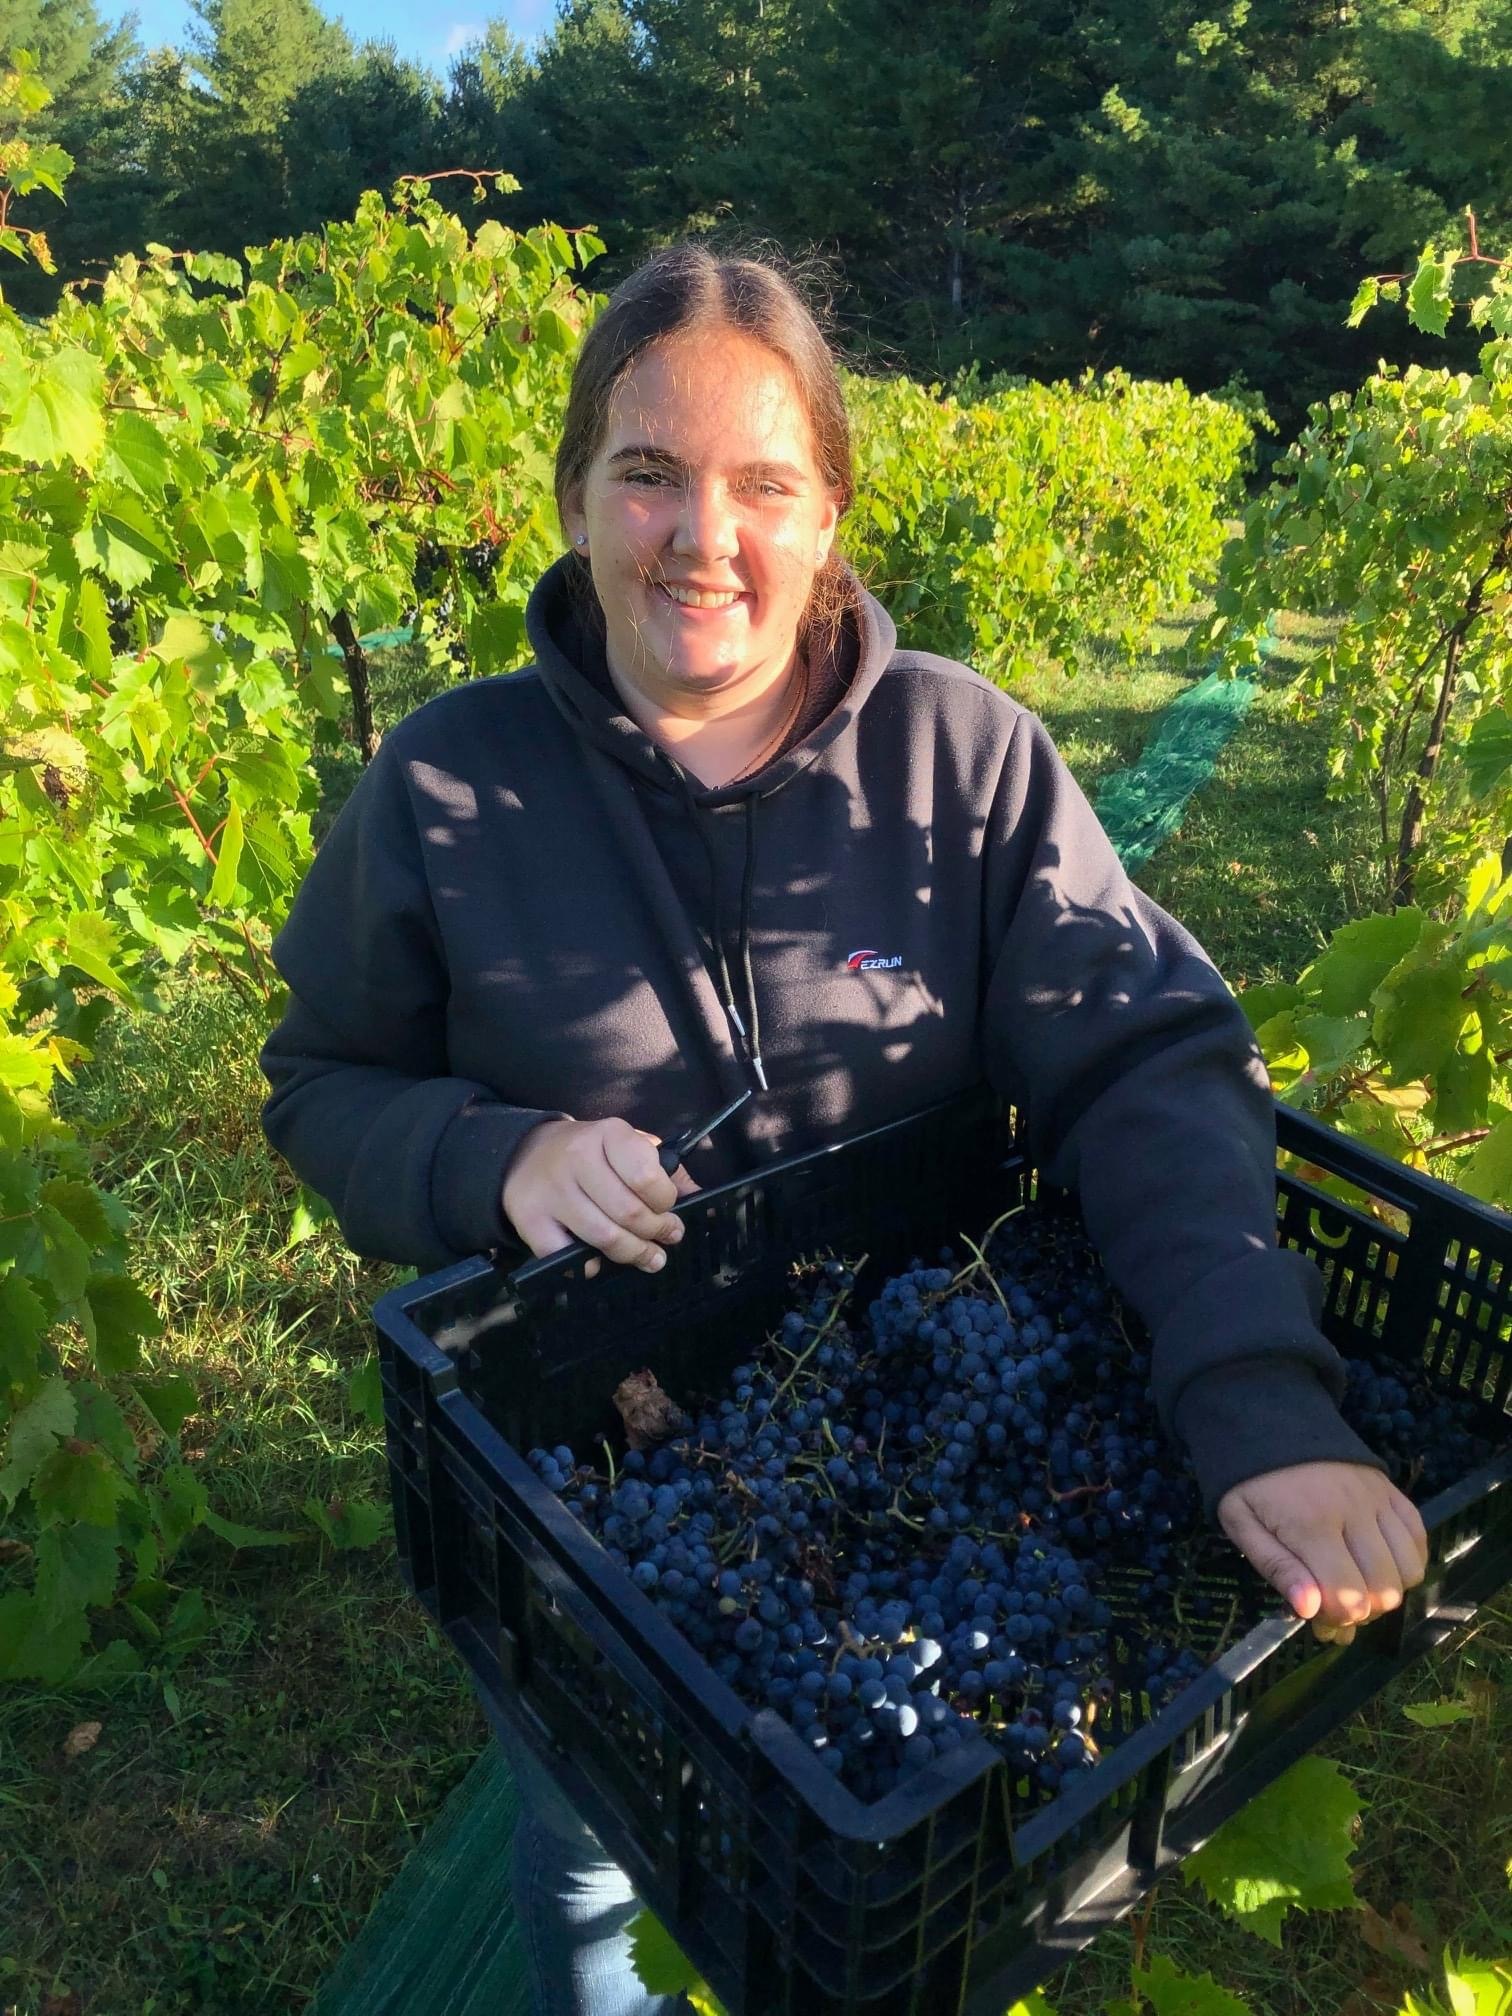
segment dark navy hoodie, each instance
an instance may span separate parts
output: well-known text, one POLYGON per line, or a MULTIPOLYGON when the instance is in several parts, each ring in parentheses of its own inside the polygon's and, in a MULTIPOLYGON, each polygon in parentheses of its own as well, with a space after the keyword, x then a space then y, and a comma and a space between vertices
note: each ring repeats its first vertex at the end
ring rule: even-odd
POLYGON ((1026 1109, 1034 1158, 1052 1182, 1074 1188, 1111 1278, 1152 1331, 1155 1400, 1166 1429, 1191 1450, 1209 1513, 1233 1483, 1305 1459, 1383 1464, 1338 1416, 1343 1363, 1317 1327, 1323 1284, 1311 1261, 1275 1243, 1275 1124, 1267 1075, 1242 1012, 1197 942, 1128 880, 1090 807, 1035 716, 962 664, 897 646, 893 621, 864 590, 818 685, 835 703, 750 776, 705 790, 625 715, 605 671, 602 639, 569 556, 541 577, 526 611, 533 666, 453 688, 417 709, 388 735, 319 850, 272 950, 290 999, 262 1054, 267 1138, 332 1208, 354 1251, 429 1270, 482 1250, 518 1247, 500 1204, 505 1171, 526 1133, 546 1117, 620 1118, 667 1138, 759 1078, 764 1090, 685 1163, 702 1186, 905 1115, 985 1080, 1026 1109))

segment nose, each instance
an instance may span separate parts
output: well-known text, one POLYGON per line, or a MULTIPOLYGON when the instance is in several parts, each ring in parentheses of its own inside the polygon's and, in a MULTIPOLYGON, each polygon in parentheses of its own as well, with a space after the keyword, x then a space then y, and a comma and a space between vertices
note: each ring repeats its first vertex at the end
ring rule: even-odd
POLYGON ((712 479, 687 481, 683 486, 681 507, 673 540, 673 552, 701 560, 728 558, 737 552, 739 544, 737 519, 727 491, 723 485, 712 479))

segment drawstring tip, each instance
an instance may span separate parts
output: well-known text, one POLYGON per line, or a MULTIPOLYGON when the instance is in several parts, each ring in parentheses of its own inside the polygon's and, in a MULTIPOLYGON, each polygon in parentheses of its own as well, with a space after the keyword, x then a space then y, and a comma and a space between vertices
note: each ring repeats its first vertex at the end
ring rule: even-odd
POLYGON ((769 1089, 767 1079, 762 1060, 759 1054, 753 1054, 751 1059, 752 1067, 760 1088, 763 1092, 769 1089))
POLYGON ((733 1001, 726 1001, 727 1014, 732 1024, 742 1039, 746 1038, 746 1029, 736 1006, 733 1001))

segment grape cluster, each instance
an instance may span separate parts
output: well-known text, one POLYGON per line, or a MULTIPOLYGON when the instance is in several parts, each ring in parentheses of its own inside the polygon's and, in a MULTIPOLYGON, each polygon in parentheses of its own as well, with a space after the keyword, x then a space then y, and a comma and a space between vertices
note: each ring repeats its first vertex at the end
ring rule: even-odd
MULTIPOLYGON (((1051 1798, 1133 1723, 1160 1709, 1202 1672, 1221 1641, 1275 1602, 1224 1539, 1204 1523, 1195 1479, 1162 1435, 1150 1395, 1148 1342, 1127 1320, 1075 1220, 1033 1207, 1002 1221, 966 1267, 949 1252, 887 1280, 863 1312, 853 1312, 854 1270, 834 1259, 802 1269, 781 1328, 666 1442, 591 1466, 566 1446, 529 1452, 533 1468, 741 1698, 781 1714, 850 1790, 872 1799, 960 1745, 991 1741, 1011 1762, 1017 1798, 1051 1798)), ((1384 1421, 1421 1454, 1424 1411, 1405 1373, 1366 1369, 1350 1381, 1357 1428, 1384 1421)), ((1440 1439, 1442 1462, 1464 1470, 1464 1426, 1440 1439)))
POLYGON ((422 602, 434 596, 454 566, 467 574, 478 591, 485 592, 492 588, 503 550, 502 542, 483 540, 450 550, 430 538, 417 539, 412 581, 415 595, 422 602))
POLYGON ((1495 1453, 1493 1442, 1475 1431, 1463 1402, 1439 1392, 1428 1381, 1421 1367, 1379 1354, 1348 1361, 1348 1387, 1340 1408, 1346 1419, 1385 1462, 1393 1482, 1410 1495, 1426 1498, 1461 1478, 1495 1453))

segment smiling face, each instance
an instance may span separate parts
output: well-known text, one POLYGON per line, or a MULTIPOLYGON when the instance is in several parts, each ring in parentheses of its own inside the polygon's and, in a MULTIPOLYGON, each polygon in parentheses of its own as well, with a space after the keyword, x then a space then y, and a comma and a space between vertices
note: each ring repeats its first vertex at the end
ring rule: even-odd
POLYGON ((834 536, 840 506, 816 465, 809 425, 792 372, 777 354, 741 332, 723 328, 667 338, 650 346, 616 381, 603 439, 563 519, 570 539, 587 533, 586 553, 605 618, 610 669, 665 713, 710 716, 745 706, 785 680, 794 663, 797 633, 818 570, 834 536))

